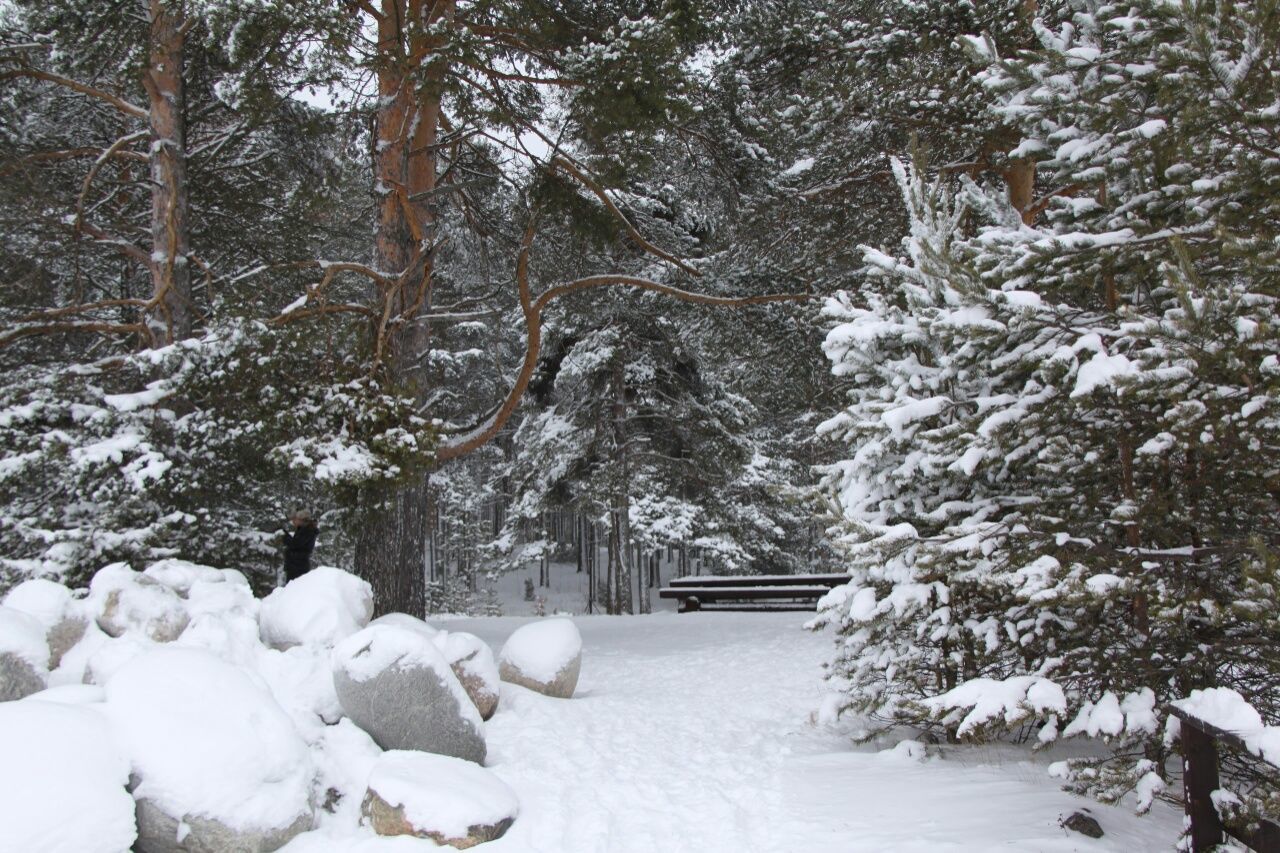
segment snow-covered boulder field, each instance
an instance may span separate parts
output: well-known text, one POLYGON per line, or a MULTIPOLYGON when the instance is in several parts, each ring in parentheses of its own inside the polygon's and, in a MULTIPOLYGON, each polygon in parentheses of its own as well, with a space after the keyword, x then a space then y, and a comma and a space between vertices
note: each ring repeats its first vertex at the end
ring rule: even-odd
POLYGON ((515 631, 503 646, 499 659, 499 672, 502 680, 557 698, 572 698, 580 674, 582 642, 578 629, 569 618, 553 617, 526 625, 515 631))
POLYGON ((371 625, 335 646, 332 657, 335 688, 344 713, 385 749, 421 750, 483 763, 486 752, 480 713, 431 637, 419 631, 386 623, 371 625))
POLYGON ((362 849, 366 844, 471 846, 500 837, 515 819, 519 807, 511 790, 481 765, 487 756, 483 721, 495 713, 500 692, 497 662, 488 644, 471 634, 443 631, 405 614, 390 614, 372 622, 373 598, 369 584, 337 568, 318 568, 259 602, 242 573, 167 559, 138 572, 123 563, 106 566, 80 591, 44 579, 26 581, 10 589, 0 605, 0 786, 0 853, 39 851, 185 853, 327 849, 362 849))
POLYGON ((371 772, 362 810, 375 832, 383 836, 412 835, 463 850, 501 837, 514 822, 519 809, 515 793, 491 772, 479 766, 456 758, 413 751, 390 751, 383 754, 371 772))

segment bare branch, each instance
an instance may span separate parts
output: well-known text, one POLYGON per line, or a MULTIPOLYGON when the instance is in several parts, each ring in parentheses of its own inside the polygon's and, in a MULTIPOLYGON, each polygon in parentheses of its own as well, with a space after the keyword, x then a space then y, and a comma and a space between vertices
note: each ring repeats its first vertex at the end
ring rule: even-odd
POLYGON ((21 68, 0 72, 0 81, 12 79, 27 78, 50 82, 102 101, 112 106, 121 112, 132 117, 145 120, 149 117, 148 111, 119 97, 102 90, 59 75, 34 69, 21 68))
POLYGON ((97 243, 113 248, 145 266, 150 266, 150 256, 135 244, 121 237, 116 236, 88 223, 80 222, 77 227, 79 232, 89 235, 97 243))
POLYGON ((730 308, 781 302, 802 302, 817 298, 816 294, 806 293, 774 294, 740 297, 723 297, 697 293, 633 276, 608 274, 588 277, 554 287, 539 296, 534 305, 535 312, 541 313, 553 299, 572 293, 607 286, 625 286, 660 293, 684 302, 730 308))
POLYGON ((585 173, 563 156, 555 156, 551 161, 552 167, 557 168, 573 177, 600 199, 613 216, 619 220, 633 241, 645 251, 674 265, 683 271, 695 277, 700 277, 701 273, 693 267, 649 242, 642 235, 614 203, 602 186, 590 178, 585 173))
POLYGON ((118 139, 97 158, 90 168, 83 181, 81 192, 77 200, 74 227, 75 232, 79 233, 84 213, 84 208, 91 185, 101 168, 111 159, 122 151, 124 147, 149 135, 149 130, 142 130, 124 136, 118 139))
MULTIPOLYGON (((104 149, 97 147, 80 147, 69 149, 35 153, 18 158, 0 167, 0 177, 6 176, 17 171, 25 165, 91 157, 97 158, 103 155, 104 149)), ((146 163, 148 159, 145 154, 133 151, 122 150, 114 152, 113 156, 120 159, 146 163)))
POLYGON ((25 338, 51 334, 61 334, 79 332, 90 332, 102 334, 137 335, 144 339, 149 338, 149 331, 144 323, 127 324, 92 321, 65 321, 19 326, 0 335, 0 349, 25 338))

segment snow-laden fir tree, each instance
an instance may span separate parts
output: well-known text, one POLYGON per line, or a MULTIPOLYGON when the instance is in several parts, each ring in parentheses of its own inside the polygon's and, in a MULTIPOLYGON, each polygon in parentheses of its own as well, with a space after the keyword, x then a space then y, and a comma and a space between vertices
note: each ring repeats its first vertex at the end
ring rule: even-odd
POLYGON ((1007 155, 1036 161, 1035 195, 1019 200, 1008 183, 981 175, 957 180, 896 166, 911 226, 899 252, 868 249, 863 289, 831 302, 827 353, 850 386, 849 406, 822 427, 849 445, 850 456, 828 470, 828 482, 841 507, 853 581, 829 598, 821 619, 836 622, 841 636, 832 676, 846 689, 847 707, 874 720, 938 728, 955 737, 993 737, 1015 729, 1046 744, 1075 734, 1102 738, 1112 745, 1111 761, 1072 761, 1062 770, 1072 785, 1110 799, 1137 788, 1140 809, 1160 790, 1169 752, 1161 707, 1197 687, 1232 686, 1274 719, 1277 663, 1267 650, 1280 636, 1275 611, 1280 481, 1280 347, 1276 200, 1280 197, 1280 46, 1276 4, 1106 3, 1071 2, 1058 22, 1037 21, 1038 49, 1005 54, 978 33, 969 42, 993 116, 1018 135, 1007 155))

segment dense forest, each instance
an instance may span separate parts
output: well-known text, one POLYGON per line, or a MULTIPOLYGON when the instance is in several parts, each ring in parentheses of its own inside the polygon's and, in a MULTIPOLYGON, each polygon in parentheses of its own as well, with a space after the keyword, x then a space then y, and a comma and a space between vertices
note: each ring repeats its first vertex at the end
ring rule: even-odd
MULTIPOLYGON (((1201 688, 1233 688, 1271 724, 1280 722, 1280 324, 1280 4, 1273 0, 972 0, 569 0, 9 0, 0 12, 0 590, 36 575, 79 586, 105 564, 177 557, 255 574, 264 589, 274 584, 280 520, 305 506, 325 531, 317 557, 369 580, 380 612, 482 609, 487 576, 533 562, 570 562, 599 579, 592 605, 610 613, 647 613, 657 571, 713 574, 850 572, 813 621, 840 636, 829 674, 847 712, 945 740, 1011 738, 1045 746, 1076 735, 1107 741, 1106 757, 1073 759, 1058 769, 1073 789, 1149 807, 1175 768, 1166 705, 1201 688)), ((1243 765, 1244 810, 1280 809, 1272 783, 1243 765)))

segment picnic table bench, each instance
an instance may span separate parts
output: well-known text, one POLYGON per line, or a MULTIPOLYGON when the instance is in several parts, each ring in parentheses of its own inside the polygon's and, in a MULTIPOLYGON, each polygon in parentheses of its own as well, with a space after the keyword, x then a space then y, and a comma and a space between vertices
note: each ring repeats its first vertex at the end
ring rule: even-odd
POLYGON ((817 601, 832 589, 849 581, 848 574, 798 574, 790 575, 697 576, 670 579, 668 586, 659 591, 660 598, 677 599, 679 603, 678 611, 682 613, 705 609, 751 611, 815 610, 817 601))

